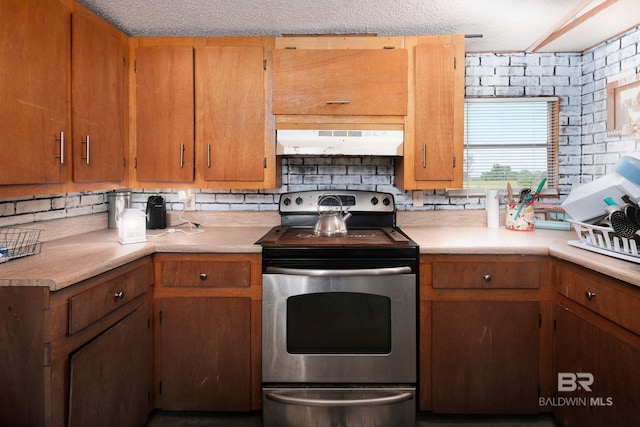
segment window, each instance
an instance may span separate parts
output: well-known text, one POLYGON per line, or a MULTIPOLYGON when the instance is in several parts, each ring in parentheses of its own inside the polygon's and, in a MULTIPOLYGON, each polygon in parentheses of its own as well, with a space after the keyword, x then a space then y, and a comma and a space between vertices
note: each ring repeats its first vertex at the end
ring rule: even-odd
POLYGON ((464 140, 465 148, 464 171, 465 188, 472 189, 499 188, 504 190, 508 182, 515 188, 528 187, 536 187, 543 178, 547 179, 545 189, 557 188, 558 180, 558 118, 559 102, 557 98, 475 98, 465 100, 465 119, 464 140))

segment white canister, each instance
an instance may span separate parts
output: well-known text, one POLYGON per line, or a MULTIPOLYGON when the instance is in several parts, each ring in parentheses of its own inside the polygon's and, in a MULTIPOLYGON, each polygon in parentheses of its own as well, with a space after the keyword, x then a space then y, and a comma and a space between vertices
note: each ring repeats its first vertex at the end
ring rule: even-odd
POLYGON ((119 243, 124 244, 137 243, 146 241, 146 216, 144 212, 136 209, 125 209, 125 210, 121 218, 120 228, 119 226, 118 231, 119 243))

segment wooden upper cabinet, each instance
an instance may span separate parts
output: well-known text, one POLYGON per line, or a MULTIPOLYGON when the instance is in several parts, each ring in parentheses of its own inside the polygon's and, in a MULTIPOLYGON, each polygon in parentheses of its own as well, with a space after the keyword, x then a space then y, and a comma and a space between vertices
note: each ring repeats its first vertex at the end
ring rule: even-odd
POLYGON ((420 44, 415 47, 415 79, 416 83, 415 104, 415 117, 416 153, 417 161, 415 162, 416 180, 453 180, 456 160, 453 152, 455 125, 455 65, 455 52, 452 44, 420 44))
POLYGON ((407 114, 407 50, 397 48, 359 49, 275 49, 273 55, 273 113, 277 115, 324 115, 403 116, 407 114))
POLYGON ((0 91, 2 98, 0 105, 0 147, 3 153, 0 157, 0 184, 26 184, 59 183, 66 180, 65 166, 70 162, 69 143, 64 139, 70 137, 69 105, 68 101, 69 77, 71 14, 68 8, 57 0, 3 0, 0 4, 0 91))
POLYGON ((205 181, 236 181, 263 182, 267 165, 265 150, 266 140, 266 122, 264 51, 263 46, 206 46, 196 52, 196 67, 197 83, 202 89, 202 134, 203 156, 197 167, 202 167, 205 181))
POLYGON ((135 77, 136 81, 136 180, 144 182, 192 182, 194 178, 194 145, 195 137, 194 114, 194 51, 192 45, 170 45, 166 46, 143 46, 136 49, 135 77))
POLYGON ((398 180, 399 185, 405 189, 434 189, 463 187, 463 155, 464 91, 464 35, 449 36, 408 37, 407 48, 411 51, 410 78, 409 90, 413 90, 414 96, 410 103, 410 109, 405 128, 405 154, 398 180))
POLYGON ((126 41, 120 32, 94 15, 85 12, 73 14, 72 41, 72 71, 73 75, 72 88, 73 122, 73 150, 74 182, 123 181, 125 172, 124 151, 125 144, 124 135, 124 87, 126 68, 125 55, 126 41))

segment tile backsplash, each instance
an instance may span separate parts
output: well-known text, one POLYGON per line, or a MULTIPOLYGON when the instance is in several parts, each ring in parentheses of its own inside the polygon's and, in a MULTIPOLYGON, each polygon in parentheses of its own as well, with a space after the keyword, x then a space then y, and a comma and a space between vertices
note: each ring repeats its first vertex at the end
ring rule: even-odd
MULTIPOLYGON (((611 171, 622 154, 637 151, 637 143, 634 138, 606 135, 606 87, 607 83, 640 73, 640 27, 582 53, 555 53, 467 54, 465 97, 494 97, 557 96, 561 98, 560 115, 560 197, 569 193, 572 185, 588 182, 611 171)), ((444 190, 423 190, 424 207, 412 207, 412 192, 405 192, 394 187, 394 157, 292 157, 282 159, 282 188, 274 190, 248 191, 216 191, 192 189, 196 196, 196 209, 200 211, 273 211, 277 209, 277 202, 281 192, 329 188, 385 191, 394 194, 398 210, 484 209, 484 198, 457 196, 444 190)), ((0 200, 0 227, 107 212, 107 192, 84 192, 25 198, 0 200)), ((165 196, 169 210, 183 210, 175 189, 146 189, 133 191, 132 199, 133 207, 144 209, 148 195, 157 194, 165 196)))

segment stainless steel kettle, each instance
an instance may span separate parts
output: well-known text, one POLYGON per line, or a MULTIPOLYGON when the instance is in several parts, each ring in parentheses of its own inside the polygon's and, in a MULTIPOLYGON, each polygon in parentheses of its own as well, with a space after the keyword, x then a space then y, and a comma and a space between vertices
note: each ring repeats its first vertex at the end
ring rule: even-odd
POLYGON ((346 222, 352 214, 343 209, 342 201, 337 195, 324 195, 319 198, 317 210, 318 210, 319 216, 314 228, 314 235, 324 237, 343 236, 347 235, 347 229, 346 222), (324 201, 329 199, 334 199, 338 201, 339 205, 339 210, 331 210, 331 208, 323 212, 319 211, 324 201))

